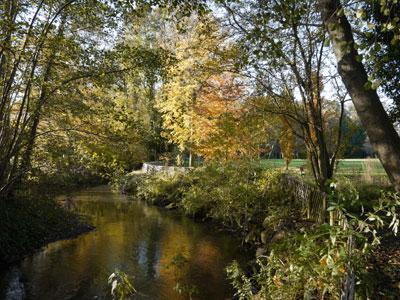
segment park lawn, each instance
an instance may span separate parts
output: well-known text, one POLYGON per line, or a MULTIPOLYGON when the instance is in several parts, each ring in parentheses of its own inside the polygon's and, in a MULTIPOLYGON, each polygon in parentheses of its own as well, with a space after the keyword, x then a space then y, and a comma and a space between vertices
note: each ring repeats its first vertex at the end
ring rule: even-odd
MULTIPOLYGON (((276 168, 285 167, 285 163, 283 159, 261 159, 260 162, 261 166, 265 168, 276 168)), ((302 166, 306 167, 307 163, 307 160, 303 159, 294 159, 290 162, 289 167, 290 168, 298 168, 302 166)))
MULTIPOLYGON (((337 174, 346 175, 354 175, 363 173, 368 172, 373 175, 384 175, 386 174, 383 167, 378 159, 340 159, 337 174)), ((285 167, 285 163, 283 159, 262 159, 260 162, 261 166, 267 168, 281 168, 285 167)), ((305 169, 307 166, 307 159, 293 159, 289 165, 289 169, 299 169, 302 165, 305 169)))

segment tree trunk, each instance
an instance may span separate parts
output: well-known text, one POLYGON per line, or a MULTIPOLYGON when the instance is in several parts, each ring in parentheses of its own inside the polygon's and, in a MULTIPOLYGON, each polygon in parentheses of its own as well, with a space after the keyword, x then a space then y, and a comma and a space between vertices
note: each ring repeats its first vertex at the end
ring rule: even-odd
POLYGON ((338 71, 351 97, 359 117, 363 126, 366 130, 371 143, 392 183, 397 191, 400 191, 400 138, 389 119, 378 96, 376 91, 370 88, 366 88, 368 83, 368 75, 363 65, 358 58, 358 53, 354 46, 354 40, 351 26, 343 12, 343 8, 339 0, 318 0, 319 10, 330 37, 337 61, 338 71))
MULTIPOLYGON (((20 182, 26 174, 31 168, 31 159, 34 149, 37 132, 41 117, 43 107, 47 101, 48 93, 48 85, 50 80, 54 62, 58 51, 58 47, 56 46, 51 53, 44 70, 42 85, 36 107, 32 113, 32 124, 30 128, 29 132, 27 132, 27 143, 26 148, 23 154, 15 181, 16 184, 21 183, 20 182)), ((58 29, 57 36, 56 35, 58 41, 63 36, 65 27, 66 20, 66 16, 64 14, 61 18, 61 22, 58 29)))

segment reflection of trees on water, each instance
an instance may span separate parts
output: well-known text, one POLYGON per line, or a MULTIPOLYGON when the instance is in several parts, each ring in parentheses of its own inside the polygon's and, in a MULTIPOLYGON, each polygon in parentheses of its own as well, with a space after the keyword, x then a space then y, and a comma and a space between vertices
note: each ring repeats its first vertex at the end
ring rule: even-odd
POLYGON ((138 291, 152 299, 181 299, 173 289, 176 284, 176 269, 164 267, 179 253, 189 260, 180 271, 185 284, 196 285, 201 292, 199 299, 224 299, 231 294, 225 280, 224 266, 235 258, 235 242, 226 236, 217 234, 214 230, 173 213, 163 211, 136 201, 110 201, 115 194, 108 193, 98 194, 89 201, 80 201, 89 195, 78 197, 77 208, 80 213, 90 216, 97 230, 72 240, 58 242, 50 245, 45 251, 40 252, 24 264, 23 271, 27 279, 30 294, 34 294, 35 299, 60 299, 66 297, 86 299, 109 294, 107 283, 108 275, 118 268, 134 277, 133 284, 138 291))
POLYGON ((150 227, 148 236, 147 241, 148 246, 147 247, 147 276, 152 279, 156 277, 158 271, 158 267, 160 259, 161 253, 160 244, 160 240, 163 234, 162 229, 162 227, 157 226, 160 224, 155 224, 153 223, 150 227))

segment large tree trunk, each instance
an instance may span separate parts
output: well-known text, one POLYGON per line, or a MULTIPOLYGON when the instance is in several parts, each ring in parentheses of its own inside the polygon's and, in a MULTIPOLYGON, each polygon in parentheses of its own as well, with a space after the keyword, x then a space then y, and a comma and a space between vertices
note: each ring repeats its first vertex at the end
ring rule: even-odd
POLYGON ((354 46, 354 40, 351 26, 343 12, 343 8, 339 0, 318 0, 319 8, 324 22, 329 34, 338 64, 338 71, 350 95, 363 126, 366 130, 371 143, 396 190, 400 192, 400 138, 389 119, 375 90, 366 87, 368 83, 368 75, 363 65, 358 59, 358 53, 354 46))

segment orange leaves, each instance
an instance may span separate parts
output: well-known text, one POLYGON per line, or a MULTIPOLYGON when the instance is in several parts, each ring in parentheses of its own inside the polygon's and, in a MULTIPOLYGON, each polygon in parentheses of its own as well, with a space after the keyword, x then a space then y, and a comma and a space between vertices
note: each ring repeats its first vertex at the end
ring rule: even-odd
POLYGON ((196 140, 195 149, 196 153, 209 160, 220 159, 227 160, 242 157, 257 157, 262 149, 262 145, 266 143, 268 138, 274 130, 270 127, 271 121, 253 105, 253 99, 246 98, 242 83, 239 78, 232 74, 226 72, 221 74, 210 77, 199 92, 194 108, 193 117, 194 139, 196 140))
POLYGON ((227 57, 221 56, 220 50, 231 47, 223 41, 224 35, 213 22, 205 24, 198 22, 189 33, 176 40, 175 54, 177 61, 175 65, 170 68, 168 80, 163 84, 161 95, 158 99, 156 107, 162 115, 163 121, 163 135, 180 150, 199 155, 207 159, 229 159, 241 156, 258 156, 262 144, 266 144, 267 136, 264 115, 251 108, 251 99, 246 97, 243 79, 233 73, 223 70, 233 63, 227 57))
POLYGON ((244 94, 237 77, 230 73, 225 73, 218 75, 214 75, 207 80, 200 91, 194 107, 193 121, 194 137, 196 144, 195 149, 197 153, 203 156, 207 159, 221 158, 226 159, 234 157, 241 153, 243 144, 238 138, 240 138, 240 131, 241 117, 243 113, 243 108, 240 100, 241 100, 244 94))

